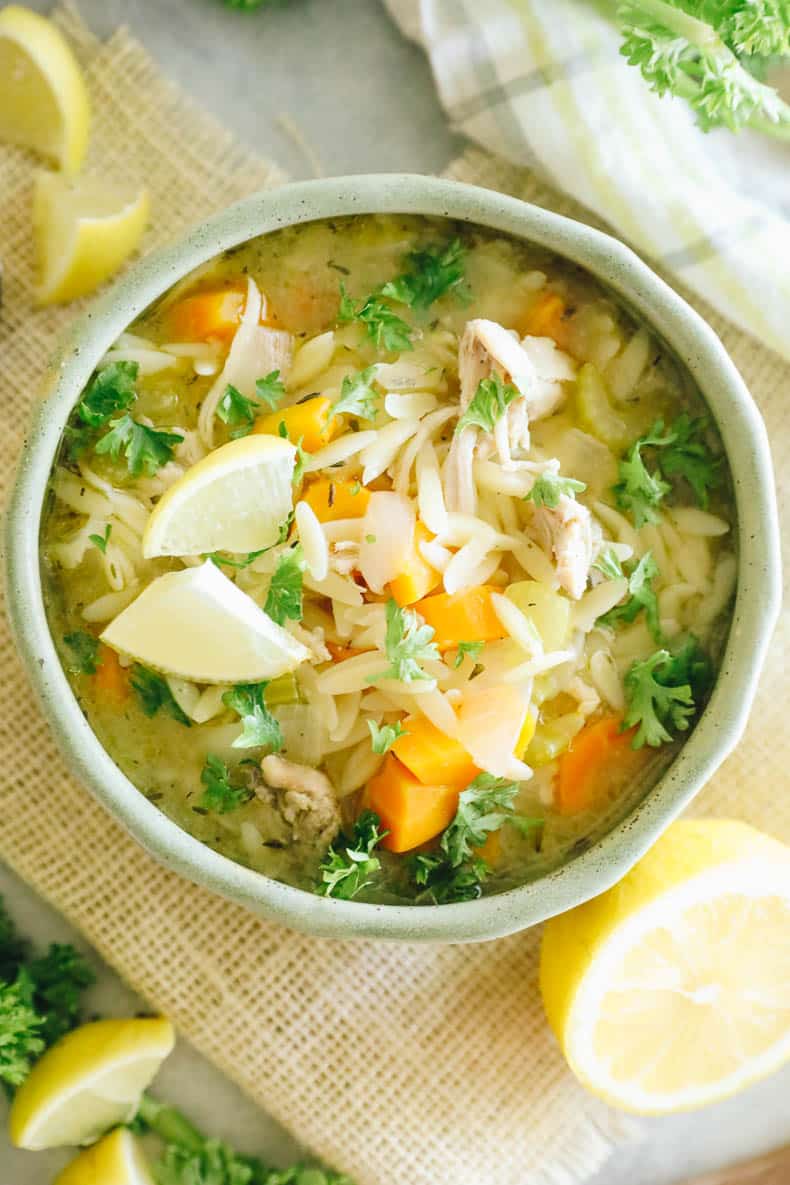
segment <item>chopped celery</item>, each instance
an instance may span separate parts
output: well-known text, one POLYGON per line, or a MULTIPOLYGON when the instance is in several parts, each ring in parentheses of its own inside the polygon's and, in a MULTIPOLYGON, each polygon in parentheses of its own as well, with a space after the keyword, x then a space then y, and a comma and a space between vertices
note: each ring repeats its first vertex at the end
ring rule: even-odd
POLYGON ((268 683, 265 693, 265 705, 270 708, 283 705, 303 702, 297 681, 293 673, 287 673, 274 679, 268 683))
POLYGON ((545 651, 561 650, 567 643, 570 631, 570 603, 567 598, 536 581, 526 580, 511 584, 506 591, 506 595, 532 622, 540 635, 545 651))
POLYGON ((580 370, 577 377, 576 392, 576 407, 581 426, 589 433, 617 452, 622 451, 630 441, 633 435, 624 419, 619 416, 613 406, 604 378, 592 364, 586 363, 580 370))

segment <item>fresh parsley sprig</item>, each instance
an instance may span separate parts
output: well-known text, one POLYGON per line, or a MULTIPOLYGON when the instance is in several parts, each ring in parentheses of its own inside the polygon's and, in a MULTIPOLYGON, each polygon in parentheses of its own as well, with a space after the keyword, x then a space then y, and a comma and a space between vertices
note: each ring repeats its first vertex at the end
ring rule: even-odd
POLYGON ((343 414, 373 421, 379 412, 380 396, 373 386, 376 369, 374 365, 343 378, 340 396, 330 412, 330 419, 343 414))
POLYGON ((558 507, 561 496, 575 497, 576 493, 584 492, 587 487, 585 482, 561 476, 557 473, 547 471, 538 476, 531 489, 524 497, 524 501, 532 501, 536 507, 545 507, 551 509, 558 507))
POLYGON ((656 747, 673 741, 673 732, 687 731, 691 718, 699 707, 709 687, 712 676, 710 661, 694 637, 690 637, 683 646, 674 653, 662 648, 646 659, 634 662, 625 676, 624 687, 627 704, 623 728, 637 728, 632 744, 635 750, 645 745, 656 747))
POLYGON ((454 669, 459 669, 467 655, 475 662, 476 662, 485 645, 484 641, 462 641, 458 643, 456 656, 453 663, 454 669))
POLYGON ((301 544, 297 544, 281 553, 271 581, 263 610, 278 624, 282 626, 288 620, 300 621, 303 614, 303 582, 304 560, 301 544))
POLYGON ((269 752, 279 752, 283 748, 284 740, 279 722, 268 709, 265 700, 265 693, 268 683, 263 682, 255 684, 236 685, 222 696, 222 703, 240 716, 242 724, 242 733, 231 743, 234 748, 266 747, 269 752))
POLYGON ((367 719, 367 723, 371 736, 372 751, 378 754, 385 754, 400 736, 408 735, 408 730, 404 729, 400 721, 390 724, 379 725, 371 719, 367 719))
POLYGON ((466 409, 459 418, 454 433, 459 434, 467 427, 478 427, 487 432, 492 432, 497 422, 505 413, 509 404, 519 397, 519 392, 513 385, 504 382, 499 372, 494 372, 489 378, 481 380, 473 397, 466 409))
POLYGON ((658 468, 649 471, 642 454, 642 450, 649 447, 660 447, 669 442, 669 435, 663 433, 663 422, 657 421, 648 433, 635 441, 618 464, 619 479, 613 488, 617 504, 620 509, 630 513, 637 528, 659 521, 657 509, 671 488, 671 484, 664 480, 658 468))
POLYGON ((186 727, 191 727, 192 722, 176 701, 165 678, 140 664, 134 664, 130 674, 130 684, 137 696, 143 713, 148 717, 152 717, 161 710, 186 727))
POLYGON ((705 440, 708 423, 704 416, 693 419, 685 412, 665 429, 663 421, 657 421, 646 434, 635 441, 619 464, 619 480, 613 488, 618 508, 630 513, 637 528, 658 521, 658 508, 672 487, 666 477, 686 479, 699 505, 706 509, 709 503, 709 492, 721 484, 723 460, 712 453, 705 440), (647 450, 653 468, 649 468, 642 451, 647 450))
POLYGON ((64 432, 64 443, 68 460, 75 461, 95 440, 97 431, 115 415, 126 410, 136 400, 135 384, 140 370, 137 362, 125 361, 108 364, 94 373, 64 432))
POLYGON ((395 313, 383 297, 377 293, 373 293, 360 303, 355 302, 347 293, 341 281, 340 287, 341 297, 338 315, 339 323, 359 322, 364 326, 368 337, 378 348, 391 352, 401 352, 413 349, 411 326, 395 313))
POLYGON ((423 623, 415 611, 399 607, 394 599, 390 597, 385 608, 386 621, 385 650, 389 665, 387 669, 371 678, 371 683, 381 679, 393 679, 407 683, 431 678, 419 664, 424 661, 439 659, 439 652, 433 640, 434 628, 423 623))
POLYGON ((144 473, 152 477, 160 467, 171 460, 175 448, 183 439, 182 435, 149 427, 133 419, 128 412, 110 422, 109 431, 96 442, 95 452, 100 455, 108 454, 116 462, 124 455, 128 471, 132 477, 137 477, 144 473))
POLYGON ((101 535, 97 534, 90 534, 88 537, 91 542, 102 554, 106 554, 107 545, 112 531, 112 524, 106 523, 104 532, 101 535))
POLYGON ((393 280, 384 284, 381 290, 382 295, 418 310, 427 310, 436 300, 453 291, 461 300, 468 300, 468 291, 465 284, 465 251, 459 239, 454 239, 451 243, 431 245, 410 252, 406 257, 407 269, 393 280))
POLYGON ((256 398, 245 397, 233 384, 228 384, 218 404, 216 413, 219 419, 229 427, 231 439, 237 439, 250 433, 263 403, 273 410, 277 408, 285 393, 284 383, 280 380, 280 370, 274 370, 264 377, 256 380, 256 398))
POLYGON ((75 631, 63 636, 63 641, 69 649, 71 657, 68 665, 72 673, 78 674, 95 675, 101 662, 99 650, 99 641, 95 636, 84 631, 75 631))
MULTIPOLYGON (((643 610, 646 623, 655 641, 661 645, 665 640, 660 625, 658 599, 652 583, 659 573, 659 568, 651 552, 647 551, 637 563, 630 565, 627 595, 625 600, 598 618, 597 624, 611 627, 615 627, 622 623, 632 623, 643 610)), ((604 562, 613 568, 614 561, 612 552, 604 562)), ((618 563, 619 570, 616 574, 620 577, 626 575, 618 563)))
POLYGON ((253 790, 246 784, 240 784, 233 781, 227 765, 218 755, 208 753, 201 775, 201 782, 205 788, 198 804, 198 810, 205 812, 214 812, 218 814, 226 814, 239 808, 253 797, 253 790))
POLYGON ((371 883, 374 875, 381 867, 379 858, 372 853, 387 833, 381 830, 379 817, 373 811, 363 811, 356 820, 352 836, 344 847, 330 846, 319 870, 318 894, 344 899, 351 899, 363 888, 371 883))

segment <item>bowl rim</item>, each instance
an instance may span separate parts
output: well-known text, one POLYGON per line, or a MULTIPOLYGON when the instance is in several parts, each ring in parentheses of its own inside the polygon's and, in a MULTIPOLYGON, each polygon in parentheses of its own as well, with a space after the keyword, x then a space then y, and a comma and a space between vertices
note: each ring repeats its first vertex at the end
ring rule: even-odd
POLYGON ((460 942, 486 940, 516 932, 597 895, 620 879, 694 796, 735 745, 744 728, 780 603, 779 536, 771 459, 765 427, 754 402, 720 340, 704 319, 627 247, 602 231, 508 195, 455 181, 411 174, 372 174, 293 183, 246 197, 193 229, 184 238, 146 256, 89 308, 70 330, 48 372, 42 399, 24 447, 7 517, 7 585, 11 623, 30 678, 70 766, 103 805, 146 850, 168 868, 270 919, 317 936, 460 942), (320 897, 235 863, 188 834, 143 796, 114 763, 89 726, 61 667, 45 616, 39 565, 39 531, 43 499, 53 458, 67 418, 81 389, 109 345, 146 307, 203 262, 254 237, 297 223, 363 213, 422 214, 478 224, 539 244, 585 268, 662 337, 694 378, 717 423, 731 470, 737 518, 739 565, 733 618, 716 683, 708 705, 665 773, 629 815, 577 857, 531 882, 478 900, 437 906, 378 905, 320 897))

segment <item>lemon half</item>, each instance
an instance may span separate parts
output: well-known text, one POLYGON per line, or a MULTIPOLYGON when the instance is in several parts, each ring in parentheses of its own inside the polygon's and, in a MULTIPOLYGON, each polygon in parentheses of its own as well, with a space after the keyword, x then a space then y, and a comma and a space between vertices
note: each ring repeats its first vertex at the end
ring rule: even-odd
POLYGON ((61 33, 50 21, 27 9, 13 4, 0 10, 0 139, 29 148, 49 158, 67 173, 77 173, 83 160, 88 142, 90 116, 90 104, 83 76, 72 51, 61 33))
POLYGON ((33 226, 39 272, 36 299, 41 305, 72 300, 89 293, 117 272, 123 263, 139 246, 148 221, 149 199, 144 189, 132 195, 125 195, 96 178, 87 177, 71 183, 58 175, 41 171, 36 177, 33 204, 33 226))
POLYGON ((124 1128, 117 1128, 100 1141, 78 1155, 56 1178, 54 1185, 154 1185, 154 1181, 138 1142, 132 1133, 124 1128))
POLYGON ((15 1096, 9 1116, 9 1131, 12 1142, 18 1147, 35 1150, 60 1146, 92 1143, 113 1126, 129 1121, 137 1111, 141 1096, 174 1046, 174 1033, 171 1023, 163 1017, 104 1020, 86 1024, 63 1037, 40 1058, 15 1096))
POLYGON ((780 1067, 790 1055, 790 848, 741 822, 721 820, 691 820, 674 823, 640 862, 612 890, 546 923, 541 954, 541 989, 548 1018, 573 1072, 587 1088, 613 1105, 641 1114, 660 1114, 692 1109, 724 1098, 780 1067))
POLYGON ((310 657, 310 652, 258 606, 255 601, 223 574, 211 560, 202 565, 157 577, 100 635, 104 643, 152 668, 198 683, 255 683, 285 674, 310 657))
POLYGON ((296 454, 294 446, 287 440, 272 435, 252 435, 225 444, 188 469, 186 473, 167 490, 150 516, 143 537, 144 557, 196 555, 221 550, 248 554, 277 542, 281 524, 285 521, 293 506, 292 481, 296 454))

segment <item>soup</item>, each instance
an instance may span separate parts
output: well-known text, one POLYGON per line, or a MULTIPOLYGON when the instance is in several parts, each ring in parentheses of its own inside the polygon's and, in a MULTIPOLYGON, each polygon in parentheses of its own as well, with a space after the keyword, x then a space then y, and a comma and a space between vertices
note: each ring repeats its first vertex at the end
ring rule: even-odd
POLYGON ((584 272, 542 249, 480 228, 420 217, 358 216, 285 229, 246 243, 198 270, 145 312, 104 357, 71 416, 53 473, 42 529, 42 567, 50 624, 75 694, 103 746, 144 796, 204 844, 273 878, 326 895, 387 903, 442 904, 496 892, 540 875, 587 847, 646 794, 705 704, 726 632, 736 573, 732 502, 720 442, 687 375, 656 339, 584 272))

